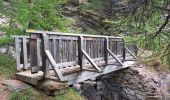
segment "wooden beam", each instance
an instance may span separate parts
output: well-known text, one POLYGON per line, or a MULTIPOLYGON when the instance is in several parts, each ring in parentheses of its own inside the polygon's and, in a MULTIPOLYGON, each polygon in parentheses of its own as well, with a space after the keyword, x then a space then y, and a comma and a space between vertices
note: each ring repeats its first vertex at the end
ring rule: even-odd
POLYGON ((117 55, 115 55, 108 49, 107 48, 108 53, 121 65, 123 66, 123 62, 122 64, 121 59, 120 61, 118 57, 115 56, 117 55))
POLYGON ((23 56, 24 60, 23 58, 24 62, 23 67, 24 69, 28 69, 28 56, 27 47, 27 43, 26 38, 23 38, 23 44, 22 42, 23 48, 23 56))
POLYGON ((83 47, 83 38, 84 37, 80 36, 78 38, 78 61, 81 68, 82 70, 83 64, 83 51, 82 53, 83 47))
POLYGON ((49 50, 45 50, 46 55, 48 60, 52 66, 53 70, 54 70, 55 74, 60 81, 65 82, 66 81, 63 76, 61 72, 57 66, 55 65, 57 65, 49 50))
POLYGON ((106 36, 104 43, 104 55, 105 65, 107 65, 108 61, 108 47, 109 49, 108 42, 108 38, 106 36))
POLYGON ((38 67, 37 54, 36 50, 37 52, 37 34, 30 34, 30 50, 31 62, 30 67, 31 65, 31 73, 33 74, 34 73, 38 73, 39 70, 38 67))
POLYGON ((136 60, 138 60, 138 59, 126 46, 125 48, 130 55, 136 60))
MULTIPOLYGON (((88 71, 84 70, 80 71, 80 67, 78 65, 75 69, 74 67, 74 71, 72 71, 73 68, 70 69, 72 70, 61 70, 61 72, 62 72, 64 76, 67 81, 67 84, 70 85, 74 84, 75 83, 79 83, 89 79, 94 78, 101 75, 113 72, 119 70, 132 66, 136 62, 134 61, 125 61, 124 64, 125 65, 121 67, 114 65, 109 65, 101 67, 104 70, 100 73, 97 73, 92 71, 88 71), (67 72, 64 71, 69 71, 67 72)), ((29 71, 20 72, 16 74, 16 78, 23 81, 36 86, 36 84, 37 86, 42 79, 43 81, 43 73, 44 72, 40 71, 36 74, 30 74, 32 73, 28 70, 29 71)), ((54 75, 54 71, 50 71, 50 75, 54 75)), ((54 79, 57 80, 57 79, 58 78, 54 79)))
POLYGON ((125 61, 126 57, 126 51, 125 46, 126 48, 125 40, 123 38, 123 56, 122 54, 123 58, 123 61, 125 61))
POLYGON ((44 78, 49 78, 49 72, 50 68, 49 67, 49 63, 47 59, 46 50, 49 50, 49 40, 47 34, 43 33, 45 34, 40 34, 42 35, 41 39, 42 37, 42 70, 44 73, 44 78))
POLYGON ((21 66, 20 61, 20 47, 19 38, 16 37, 15 40, 15 56, 17 69, 18 71, 21 70, 21 67, 20 64, 21 66))
POLYGON ((90 57, 83 49, 82 52, 83 54, 91 64, 98 72, 103 72, 101 70, 90 57))
MULTIPOLYGON (((54 35, 67 36, 73 36, 80 37, 78 36, 89 37, 100 38, 104 38, 107 36, 97 35, 92 35, 82 34, 68 33, 54 32, 50 31, 46 31, 32 30, 26 30, 26 32, 31 33, 40 34, 44 34, 44 33, 48 35, 54 35)), ((122 37, 113 36, 109 36, 108 38, 111 38, 116 39, 114 38, 118 39, 122 39, 122 37)))
POLYGON ((130 67, 131 65, 132 67, 135 62, 136 61, 126 61, 125 63, 124 61, 124 66, 120 67, 121 66, 111 65, 107 65, 103 67, 102 68, 103 71, 101 73, 97 73, 92 71, 88 71, 84 70, 80 72, 74 73, 67 75, 65 75, 65 77, 68 81, 67 84, 71 85, 71 84, 83 82, 84 81, 92 78, 96 78, 98 76, 109 73, 119 70, 130 67))

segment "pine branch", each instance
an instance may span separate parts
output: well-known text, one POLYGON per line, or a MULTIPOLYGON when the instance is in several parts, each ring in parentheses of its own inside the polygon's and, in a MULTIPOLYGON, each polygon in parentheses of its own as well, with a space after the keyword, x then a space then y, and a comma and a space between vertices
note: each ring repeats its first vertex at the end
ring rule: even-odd
POLYGON ((170 17, 170 16, 169 14, 166 18, 165 22, 164 23, 155 34, 153 37, 154 38, 161 33, 164 28, 165 28, 169 21, 170 17))

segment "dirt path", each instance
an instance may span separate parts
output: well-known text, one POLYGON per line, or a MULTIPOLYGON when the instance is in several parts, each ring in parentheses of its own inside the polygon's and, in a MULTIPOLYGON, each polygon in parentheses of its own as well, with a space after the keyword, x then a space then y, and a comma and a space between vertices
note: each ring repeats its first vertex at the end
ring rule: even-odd
POLYGON ((2 80, 3 81, 6 79, 4 77, 0 75, 0 100, 9 100, 9 97, 11 93, 7 88, 6 86, 2 84, 2 80))

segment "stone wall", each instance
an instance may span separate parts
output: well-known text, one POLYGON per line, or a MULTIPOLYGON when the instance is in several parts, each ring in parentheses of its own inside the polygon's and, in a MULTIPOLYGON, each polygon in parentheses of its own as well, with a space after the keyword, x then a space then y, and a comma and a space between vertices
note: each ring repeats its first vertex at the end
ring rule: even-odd
POLYGON ((141 74, 141 73, 146 70, 142 70, 142 72, 133 68, 127 68, 129 69, 124 69, 116 72, 98 77, 97 77, 95 81, 87 81, 82 84, 81 85, 81 94, 85 96, 88 100, 165 100, 164 95, 161 89, 161 84, 157 77, 153 75, 154 76, 144 73, 146 74, 141 74), (149 75, 150 76, 145 76, 145 75, 149 75))

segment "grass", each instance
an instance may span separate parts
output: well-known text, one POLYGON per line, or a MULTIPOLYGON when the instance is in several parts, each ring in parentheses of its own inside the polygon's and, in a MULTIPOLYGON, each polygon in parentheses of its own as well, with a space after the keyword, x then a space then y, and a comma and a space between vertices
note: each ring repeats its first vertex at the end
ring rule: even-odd
POLYGON ((66 93, 61 95, 56 96, 56 100, 86 100, 84 98, 80 96, 81 95, 77 93, 76 90, 75 90, 71 88, 72 89, 68 89, 70 90, 66 93))
POLYGON ((34 90, 30 88, 31 89, 27 89, 22 91, 17 91, 11 94, 9 100, 36 100, 34 98, 37 94, 34 90))
POLYGON ((4 54, 0 53, 0 75, 4 76, 6 78, 11 78, 16 72, 16 65, 14 57, 10 54, 4 54))
POLYGON ((29 89, 25 89, 27 90, 13 92, 10 96, 9 100, 85 100, 84 98, 80 96, 80 94, 75 91, 77 90, 75 90, 71 88, 70 88, 68 92, 64 94, 58 95, 55 97, 50 97, 42 93, 38 92, 35 90, 31 88, 29 89))

